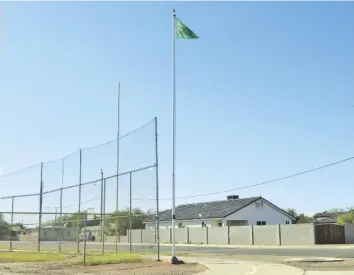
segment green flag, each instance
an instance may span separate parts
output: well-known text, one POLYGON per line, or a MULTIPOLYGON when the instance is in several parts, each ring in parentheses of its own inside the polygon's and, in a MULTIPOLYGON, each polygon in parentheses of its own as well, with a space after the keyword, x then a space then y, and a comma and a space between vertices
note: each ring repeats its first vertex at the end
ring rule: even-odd
POLYGON ((184 39, 195 39, 199 38, 193 31, 184 24, 177 18, 176 19, 177 25, 176 36, 177 38, 184 39))

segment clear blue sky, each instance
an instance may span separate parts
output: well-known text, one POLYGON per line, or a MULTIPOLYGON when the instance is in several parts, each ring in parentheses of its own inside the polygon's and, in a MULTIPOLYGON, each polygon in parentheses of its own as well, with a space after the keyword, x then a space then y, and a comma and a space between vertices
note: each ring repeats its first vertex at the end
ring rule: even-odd
MULTIPOLYGON (((1 9, 0 116, 3 120, 0 138, 0 169, 3 174, 44 161, 57 159, 78 149, 116 138, 117 83, 121 81, 121 132, 125 133, 144 124, 157 116, 159 120, 160 194, 162 198, 171 198, 171 35, 171 10, 176 7, 178 17, 201 37, 197 40, 176 41, 177 71, 177 197, 227 190, 291 174, 349 157, 354 155, 354 106, 354 51, 354 3, 216 3, 117 3, 3 3, 1 9)), ((353 205, 353 161, 292 179, 260 187, 215 195, 176 201, 182 203, 223 199, 232 192, 243 197, 262 196, 282 208, 291 207, 310 214, 334 207, 345 207, 353 205)), ((121 165, 124 171, 155 162, 152 123, 122 145, 121 165)), ((108 175, 114 173, 115 143, 83 153, 83 181, 100 178, 100 167, 108 175)), ((0 178, 2 196, 39 191, 39 167, 20 175, 0 178)), ((154 196, 154 171, 146 171, 144 175, 134 175, 134 198, 146 199, 154 196)), ((60 187, 61 162, 45 166, 44 184, 46 190, 60 187)), ((66 179, 65 185, 77 183, 77 154, 66 165, 66 171, 72 170, 72 180, 66 179)), ((127 206, 128 181, 125 177, 121 193, 121 206, 127 206)), ((37 201, 19 200, 15 210, 28 210, 29 205, 37 206, 37 201)), ((64 204, 76 204, 77 194, 68 190, 64 204)), ((114 208, 114 181, 108 191, 110 198, 108 209, 114 208)), ((144 202, 134 201, 134 206, 154 208, 154 201, 144 202)), ((58 206, 58 193, 54 198, 46 198, 43 204, 58 206)), ((99 195, 97 191, 85 191, 84 198, 99 195)), ((162 200, 161 208, 171 207, 170 201, 162 200)), ((8 210, 8 202, 2 202, 8 210)))

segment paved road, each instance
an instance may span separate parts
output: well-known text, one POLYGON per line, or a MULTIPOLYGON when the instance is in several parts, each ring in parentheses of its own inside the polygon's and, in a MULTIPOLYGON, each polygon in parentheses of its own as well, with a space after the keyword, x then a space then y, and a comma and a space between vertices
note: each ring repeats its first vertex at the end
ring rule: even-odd
MULTIPOLYGON (((209 257, 205 258, 201 257, 181 257, 180 259, 186 262, 198 262, 206 265, 209 269, 198 274, 203 275, 232 275, 236 274, 241 275, 271 275, 275 274, 298 275, 303 275, 305 274, 304 270, 290 266, 285 265, 281 264, 271 263, 256 261, 234 260, 230 259, 214 258, 209 257)), ((162 259, 168 260, 168 257, 162 257, 162 259)))
MULTIPOLYGON (((177 253, 210 254, 237 255, 263 255, 286 256, 320 257, 354 258, 354 247, 343 249, 337 247, 333 248, 315 248, 303 248, 299 247, 293 248, 246 248, 224 247, 196 246, 189 246, 176 246, 177 253)), ((31 242, 13 241, 13 249, 37 250, 37 242, 31 242)), ((134 252, 156 252, 156 247, 152 245, 133 245, 132 248, 134 252)), ((59 247, 57 242, 41 242, 41 248, 44 250, 55 250, 59 247)), ((77 244, 74 242, 62 242, 62 251, 75 251, 77 244)), ((91 250, 99 250, 103 247, 101 243, 87 243, 87 248, 91 250)), ((105 246, 105 250, 110 251, 115 251, 115 244, 107 243, 105 246)), ((0 246, 2 250, 10 246, 8 241, 1 241, 0 246)), ((172 247, 163 245, 161 247, 161 252, 170 252, 172 247)), ((119 244, 119 250, 129 250, 129 245, 125 244, 119 244)), ((83 242, 79 245, 83 250, 83 242)))

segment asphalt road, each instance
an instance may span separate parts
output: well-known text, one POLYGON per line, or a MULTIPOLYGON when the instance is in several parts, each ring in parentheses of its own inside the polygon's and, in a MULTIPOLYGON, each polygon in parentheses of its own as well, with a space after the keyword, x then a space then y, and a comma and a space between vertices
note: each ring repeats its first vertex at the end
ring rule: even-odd
MULTIPOLYGON (((176 246, 176 253, 210 254, 231 255, 262 255, 285 256, 323 257, 354 258, 354 248, 346 248, 344 249, 336 247, 332 248, 315 248, 280 248, 242 248, 226 247, 194 246, 187 245, 189 246, 176 246)), ((37 243, 33 242, 13 241, 13 249, 37 250, 37 243)), ((156 252, 156 246, 152 245, 133 245, 131 249, 135 252, 156 252)), ((43 242, 40 243, 43 250, 58 250, 58 242, 43 242)), ((76 242, 62 242, 62 251, 75 251, 77 247, 76 242)), ((87 243, 87 249, 92 250, 96 250, 98 251, 102 249, 102 243, 91 243, 87 243)), ((105 251, 115 251, 115 244, 109 243, 105 244, 105 251)), ((1 250, 6 250, 9 246, 9 241, 1 241, 0 244, 1 250)), ((160 246, 160 252, 171 252, 171 246, 160 246)), ((129 245, 125 244, 119 244, 119 250, 129 251, 129 245)), ((83 243, 80 243, 80 249, 83 250, 83 243)))

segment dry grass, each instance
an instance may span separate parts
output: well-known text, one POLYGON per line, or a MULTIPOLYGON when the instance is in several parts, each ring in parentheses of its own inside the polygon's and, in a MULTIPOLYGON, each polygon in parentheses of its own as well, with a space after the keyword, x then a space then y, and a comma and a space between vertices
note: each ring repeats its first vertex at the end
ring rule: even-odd
POLYGON ((26 262, 46 262, 61 261, 65 260, 65 256, 63 254, 53 253, 49 253, 27 252, 0 252, 0 263, 5 263, 26 262))
MULTIPOLYGON (((107 253, 103 255, 101 255, 98 253, 89 253, 86 257, 86 265, 99 265, 110 264, 131 263, 140 263, 148 261, 138 254, 134 253, 124 252, 120 251, 119 253, 107 253)), ((83 255, 80 255, 80 259, 76 262, 83 265, 83 255)))

